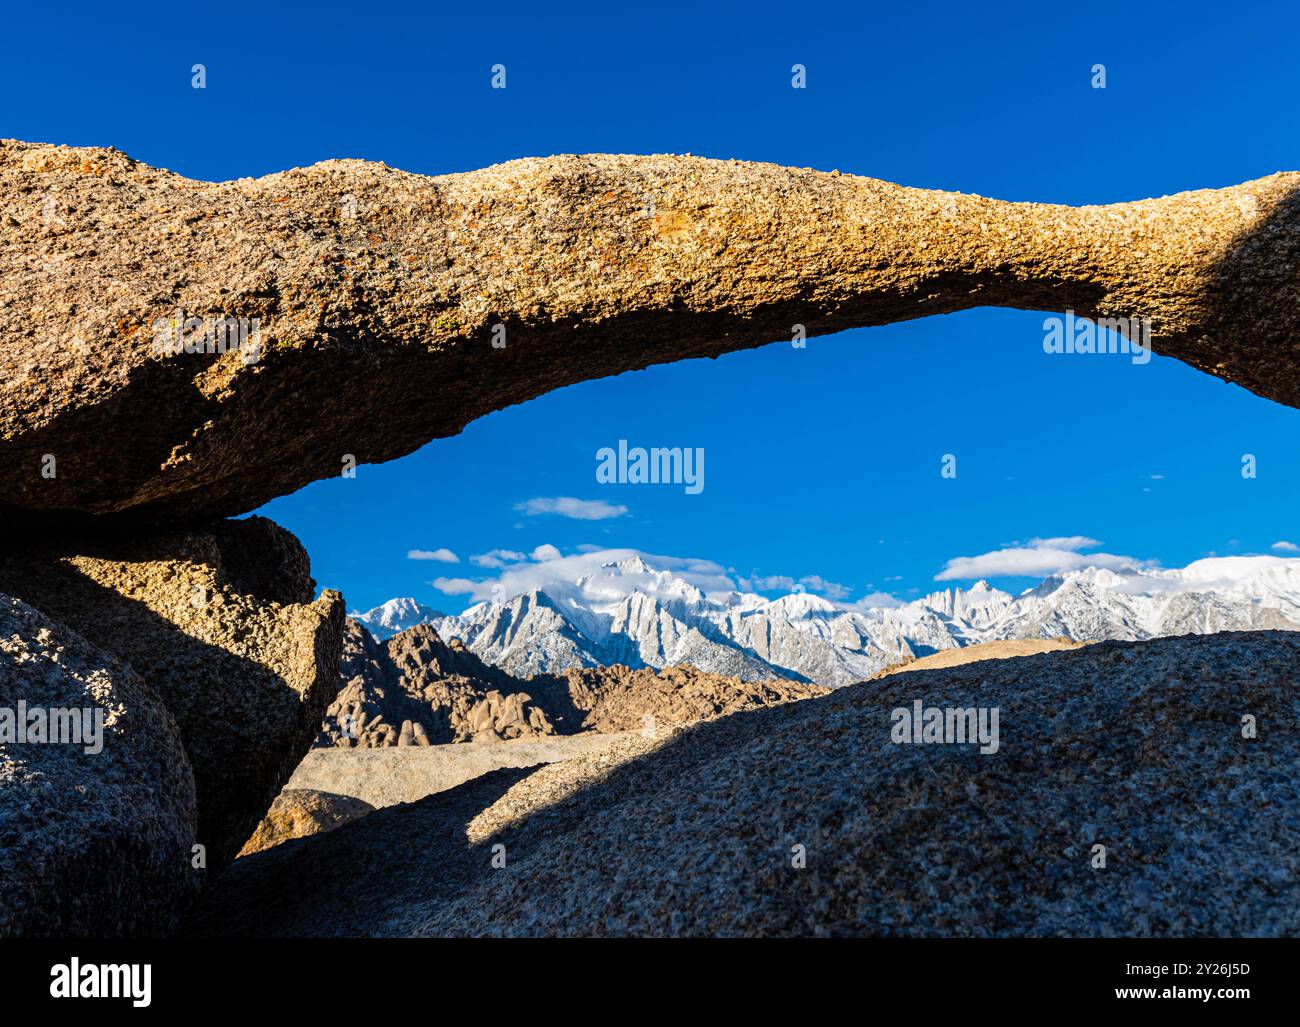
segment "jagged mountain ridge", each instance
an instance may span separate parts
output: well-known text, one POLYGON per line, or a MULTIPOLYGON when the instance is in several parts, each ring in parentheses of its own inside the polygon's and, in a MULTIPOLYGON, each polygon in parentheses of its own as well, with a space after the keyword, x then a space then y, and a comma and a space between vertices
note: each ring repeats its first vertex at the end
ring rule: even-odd
MULTIPOLYGON (((457 639, 486 663, 520 677, 614 664, 658 668, 687 663, 704 670, 750 681, 776 677, 838 686, 868 678, 886 667, 946 649, 999 640, 1064 637, 1075 641, 1128 640, 1234 630, 1300 630, 1300 559, 1260 556, 1204 559, 1172 570, 1088 568, 1055 576, 1015 597, 980 580, 969 589, 947 588, 902 605, 850 608, 805 592, 772 599, 744 592, 706 593, 669 571, 655 569, 639 556, 612 562, 569 584, 520 594, 502 603, 482 602, 455 616, 430 615, 428 620, 444 639, 457 639)), ((358 618, 370 626, 372 611, 358 618)))
POLYGON ((593 731, 616 732, 645 729, 647 717, 654 730, 744 710, 827 694, 828 689, 814 684, 772 679, 742 680, 685 666, 660 670, 613 665, 542 674, 523 680, 482 661, 457 639, 444 642, 431 624, 418 624, 379 642, 354 618, 345 622, 340 692, 327 710, 316 747, 371 748, 394 746, 425 746, 467 741, 488 742, 593 731))

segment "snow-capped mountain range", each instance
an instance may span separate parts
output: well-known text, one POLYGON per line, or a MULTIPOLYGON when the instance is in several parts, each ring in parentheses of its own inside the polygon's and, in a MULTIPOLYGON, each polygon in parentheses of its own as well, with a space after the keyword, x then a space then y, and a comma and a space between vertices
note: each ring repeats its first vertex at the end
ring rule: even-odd
POLYGON ((431 623, 444 639, 457 638, 484 661, 522 677, 570 668, 621 664, 659 668, 682 663, 747 680, 778 676, 838 686, 864 679, 890 665, 941 650, 995 640, 1066 637, 1079 641, 1146 639, 1159 636, 1255 629, 1300 630, 1300 559, 1258 556, 1202 559, 1180 569, 1083 569, 1055 576, 1015 597, 980 580, 968 590, 946 589, 905 604, 853 609, 806 592, 773 599, 745 592, 706 593, 669 571, 653 568, 640 557, 612 561, 564 586, 526 592, 503 602, 480 602, 457 616, 444 616, 410 599, 395 599, 356 617, 381 639, 421 621, 431 623))

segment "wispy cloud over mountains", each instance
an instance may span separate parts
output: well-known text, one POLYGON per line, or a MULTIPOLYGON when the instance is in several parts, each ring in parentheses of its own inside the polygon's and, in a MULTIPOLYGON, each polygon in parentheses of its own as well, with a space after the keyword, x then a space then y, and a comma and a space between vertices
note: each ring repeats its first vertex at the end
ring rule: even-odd
POLYGON ((941 581, 1007 577, 1043 577, 1089 567, 1104 568, 1114 570, 1151 566, 1151 562, 1104 552, 1081 552, 1101 545, 1100 541, 1084 536, 1033 538, 1026 544, 999 549, 973 557, 959 557, 949 560, 934 580, 941 581))

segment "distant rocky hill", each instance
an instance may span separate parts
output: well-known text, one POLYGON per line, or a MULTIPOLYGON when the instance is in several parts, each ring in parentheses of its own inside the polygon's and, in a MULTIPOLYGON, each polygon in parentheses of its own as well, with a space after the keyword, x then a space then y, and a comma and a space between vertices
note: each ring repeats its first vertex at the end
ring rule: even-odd
POLYGON ((573 669, 523 680, 484 662, 459 641, 444 642, 431 624, 419 624, 379 642, 356 619, 346 620, 340 673, 345 683, 328 710, 316 747, 370 748, 505 740, 592 731, 610 732, 664 728, 743 710, 825 694, 826 687, 776 679, 745 681, 684 666, 658 670, 619 666, 573 669))
POLYGON ((632 669, 618 665, 603 668, 570 669, 555 677, 565 685, 571 702, 585 713, 583 727, 603 732, 640 731, 650 733, 657 727, 675 727, 745 710, 825 695, 831 689, 813 684, 772 679, 751 682, 710 673, 685 664, 657 671, 649 668, 632 669))

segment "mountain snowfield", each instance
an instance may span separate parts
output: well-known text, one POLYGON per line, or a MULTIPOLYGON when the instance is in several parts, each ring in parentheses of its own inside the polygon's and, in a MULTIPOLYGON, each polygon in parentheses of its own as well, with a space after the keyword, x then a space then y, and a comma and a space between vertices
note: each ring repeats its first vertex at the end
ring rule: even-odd
POLYGON ((412 599, 395 599, 357 617, 380 639, 419 622, 430 622, 445 640, 458 639, 483 660, 522 677, 572 668, 616 664, 660 668, 682 663, 748 680, 779 676, 837 686, 862 680, 893 664, 941 650, 995 640, 1067 637, 1077 641, 1138 640, 1161 636, 1258 629, 1300 630, 1300 560, 1269 556, 1208 558, 1179 569, 1083 569, 1054 576, 1015 597, 980 580, 968 590, 946 589, 902 605, 851 608, 805 592, 774 599, 736 591, 706 594, 693 584, 636 556, 607 563, 569 583, 529 591, 502 602, 480 602, 457 616, 444 616, 412 599))

